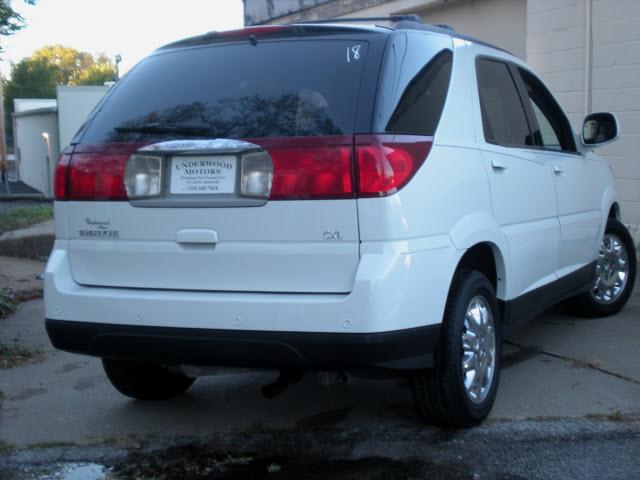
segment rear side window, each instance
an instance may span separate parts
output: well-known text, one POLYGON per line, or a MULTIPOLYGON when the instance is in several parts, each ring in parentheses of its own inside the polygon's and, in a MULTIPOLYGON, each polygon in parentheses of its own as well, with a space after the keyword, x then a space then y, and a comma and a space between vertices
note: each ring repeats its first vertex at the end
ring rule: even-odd
POLYGON ((515 83, 507 64, 499 61, 481 58, 476 61, 478 87, 485 140, 490 143, 508 146, 532 146, 533 142, 524 108, 515 83))
POLYGON ((386 130, 391 133, 433 135, 438 124, 444 105, 449 85, 452 65, 452 54, 448 49, 439 53, 430 61, 424 67, 409 84, 401 97, 395 110, 389 120, 386 130))
POLYGON ((250 44, 222 44, 160 52, 144 60, 122 79, 108 99, 101 105, 83 133, 80 142, 88 144, 153 140, 159 133, 150 131, 158 126, 173 134, 186 127, 220 138, 243 138, 342 135, 353 133, 360 82, 368 49, 367 42, 338 40, 293 40, 289 41, 263 41, 254 46, 250 44))
POLYGON ((453 57, 451 50, 451 39, 440 35, 398 32, 390 36, 386 51, 380 82, 373 130, 377 133, 381 132, 433 136, 437 128, 445 103, 450 81, 453 57))

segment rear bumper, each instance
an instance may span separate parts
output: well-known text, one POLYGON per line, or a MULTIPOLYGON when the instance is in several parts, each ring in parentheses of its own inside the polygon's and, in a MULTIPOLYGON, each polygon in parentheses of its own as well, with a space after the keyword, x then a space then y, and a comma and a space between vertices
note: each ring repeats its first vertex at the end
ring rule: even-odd
POLYGON ((56 240, 45 271, 45 315, 52 342, 57 348, 93 355, 146 360, 166 363, 264 368, 298 367, 308 369, 342 369, 374 366, 386 368, 425 368, 431 366, 433 348, 436 344, 451 276, 450 266, 456 264, 459 252, 450 247, 448 238, 419 240, 415 254, 410 248, 411 242, 381 242, 364 247, 352 291, 347 294, 217 292, 88 286, 77 283, 72 275, 67 240, 56 240))
MULTIPOLYGON (((67 240, 56 240, 46 268, 44 285, 45 317, 50 319, 93 323, 240 331, 317 332, 342 334, 392 332, 441 323, 453 269, 457 262, 459 252, 447 246, 447 239, 432 241, 419 241, 419 253, 406 252, 407 242, 376 243, 363 252, 351 293, 341 294, 313 293, 274 293, 170 290, 92 286, 81 285, 75 281, 72 273, 67 240)), ((129 268, 125 263, 120 268, 129 268)), ((316 276, 320 272, 309 272, 316 276)))
POLYGON ((197 365, 279 369, 314 370, 333 370, 375 367, 406 370, 433 367, 433 351, 439 339, 440 325, 435 325, 391 332, 354 334, 336 333, 246 331, 160 327, 95 323, 55 320, 46 320, 46 329, 54 346, 62 350, 101 357, 154 362, 170 365, 197 365))

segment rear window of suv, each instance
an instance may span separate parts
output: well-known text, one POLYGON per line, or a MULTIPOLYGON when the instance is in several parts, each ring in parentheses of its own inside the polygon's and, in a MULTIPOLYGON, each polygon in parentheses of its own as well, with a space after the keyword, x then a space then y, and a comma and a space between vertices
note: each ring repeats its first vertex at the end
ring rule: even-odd
POLYGON ((367 42, 338 40, 291 40, 287 41, 263 41, 254 46, 249 43, 221 44, 161 51, 145 59, 119 82, 110 96, 101 104, 81 136, 81 144, 95 144, 117 142, 147 141, 162 135, 148 131, 150 127, 192 127, 219 138, 243 138, 342 135, 353 133, 360 82, 368 49, 367 42))

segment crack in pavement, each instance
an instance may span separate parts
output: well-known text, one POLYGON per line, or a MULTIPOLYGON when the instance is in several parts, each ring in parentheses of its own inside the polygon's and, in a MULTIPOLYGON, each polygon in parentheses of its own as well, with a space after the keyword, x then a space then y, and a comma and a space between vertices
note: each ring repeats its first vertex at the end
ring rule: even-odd
MULTIPOLYGON (((592 362, 588 362, 571 357, 547 351, 537 346, 530 346, 516 343, 512 341, 504 340, 505 343, 521 349, 525 349, 530 353, 534 348, 537 354, 545 355, 554 358, 562 360, 570 363, 577 367, 594 370, 607 375, 639 385, 640 385, 640 380, 605 369, 592 362)), ((524 360, 529 359, 531 355, 524 360)), ((512 356, 519 352, 515 352, 512 356)))

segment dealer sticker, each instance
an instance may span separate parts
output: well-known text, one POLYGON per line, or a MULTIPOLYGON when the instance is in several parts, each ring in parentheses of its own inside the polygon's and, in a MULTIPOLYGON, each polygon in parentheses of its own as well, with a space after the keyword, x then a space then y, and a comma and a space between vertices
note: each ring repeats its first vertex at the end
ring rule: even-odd
POLYGON ((225 194, 234 193, 236 181, 236 167, 237 161, 235 156, 176 156, 171 159, 170 194, 225 194))

